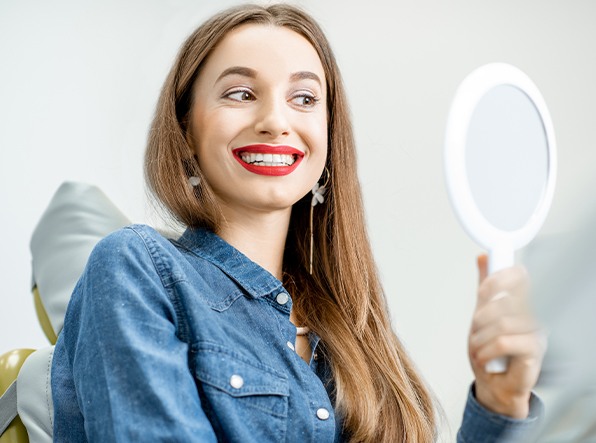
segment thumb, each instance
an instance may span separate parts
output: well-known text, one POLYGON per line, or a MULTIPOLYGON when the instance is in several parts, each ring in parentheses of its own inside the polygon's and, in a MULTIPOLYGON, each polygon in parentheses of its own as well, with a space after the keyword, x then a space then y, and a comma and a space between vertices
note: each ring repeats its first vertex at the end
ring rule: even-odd
POLYGON ((477 257, 477 263, 479 274, 479 283, 483 283, 481 282, 487 277, 488 273, 488 257, 486 254, 482 254, 477 257))

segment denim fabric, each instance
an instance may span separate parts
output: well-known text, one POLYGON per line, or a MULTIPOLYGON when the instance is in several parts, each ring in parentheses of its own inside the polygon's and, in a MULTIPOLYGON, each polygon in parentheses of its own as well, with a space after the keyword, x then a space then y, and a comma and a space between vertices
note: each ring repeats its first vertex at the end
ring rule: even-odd
MULTIPOLYGON (((112 442, 166 441, 171 442, 343 442, 349 437, 341 431, 341 419, 333 413, 333 385, 328 363, 323 357, 316 334, 309 334, 312 351, 309 365, 294 352, 296 329, 289 320, 292 301, 279 280, 211 232, 204 230, 189 230, 176 242, 167 240, 148 226, 134 225, 108 236, 96 246, 74 291, 55 350, 52 369, 52 389, 55 413, 54 441, 71 443, 91 441, 112 442)), ((470 408, 469 403, 463 425, 472 430, 484 425, 482 408, 470 408)), ((472 435, 464 429, 462 435, 472 435)))
POLYGON ((532 394, 530 401, 530 410, 528 418, 524 419, 516 419, 496 414, 488 411, 479 404, 475 398, 474 387, 472 386, 469 392, 465 411, 462 424, 457 436, 457 443, 489 443, 493 442, 526 443, 529 441, 535 441, 532 436, 538 429, 544 414, 544 407, 540 399, 536 395, 532 394))

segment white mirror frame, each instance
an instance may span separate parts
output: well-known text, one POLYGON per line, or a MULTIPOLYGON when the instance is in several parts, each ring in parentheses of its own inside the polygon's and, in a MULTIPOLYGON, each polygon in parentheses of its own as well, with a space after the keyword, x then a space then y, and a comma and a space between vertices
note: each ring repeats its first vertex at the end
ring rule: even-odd
MULTIPOLYGON (((556 145, 552 121, 545 102, 538 89, 528 76, 519 69, 505 63, 492 63, 476 69, 466 77, 457 90, 448 115, 445 143, 445 172, 448 194, 457 217, 466 231, 476 242, 489 251, 489 273, 514 265, 514 252, 528 244, 541 228, 550 207, 555 187, 557 164, 556 145), (494 88, 503 85, 516 87, 532 101, 542 121, 548 152, 547 173, 546 182, 541 199, 533 214, 522 227, 516 230, 502 230, 497 228, 484 217, 477 205, 470 189, 466 166, 466 145, 469 126, 476 107, 485 95, 494 88)), ((485 369, 488 373, 502 373, 507 371, 507 357, 501 357, 488 362, 485 369)))
POLYGON ((492 63, 478 68, 468 75, 458 88, 448 115, 445 144, 445 171, 448 193, 458 219, 469 235, 478 243, 489 251, 489 269, 491 273, 514 264, 514 251, 528 244, 542 226, 550 207, 555 187, 557 164, 556 145, 552 121, 546 104, 539 90, 528 76, 516 67, 503 63, 492 63), (541 118, 548 150, 548 167, 546 184, 541 200, 530 219, 520 229, 509 231, 498 229, 485 218, 475 202, 469 185, 466 167, 466 145, 469 125, 475 110, 482 98, 492 89, 503 85, 513 86, 524 92, 533 103, 541 118))

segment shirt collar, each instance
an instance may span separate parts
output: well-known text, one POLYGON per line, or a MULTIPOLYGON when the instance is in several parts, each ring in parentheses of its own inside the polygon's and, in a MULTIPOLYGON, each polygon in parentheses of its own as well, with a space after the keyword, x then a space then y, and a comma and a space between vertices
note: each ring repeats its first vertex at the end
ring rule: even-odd
POLYGON ((282 283, 270 273, 259 265, 251 260, 216 234, 204 228, 188 228, 177 242, 191 252, 215 265, 244 289, 254 298, 276 294, 283 290, 282 283))

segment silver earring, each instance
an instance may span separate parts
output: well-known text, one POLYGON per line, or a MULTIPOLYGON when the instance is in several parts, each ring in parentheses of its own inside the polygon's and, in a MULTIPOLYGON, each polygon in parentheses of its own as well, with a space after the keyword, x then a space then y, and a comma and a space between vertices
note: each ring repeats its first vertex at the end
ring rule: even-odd
POLYGON ((312 276, 313 269, 313 261, 314 239, 313 219, 314 211, 315 206, 320 203, 325 203, 324 195, 327 190, 328 185, 330 180, 330 175, 329 171, 327 167, 325 167, 326 179, 323 185, 320 185, 318 181, 312 189, 311 192, 313 195, 311 200, 310 215, 310 250, 309 271, 312 276))
POLYGON ((188 178, 188 183, 193 187, 197 187, 200 183, 200 178, 195 176, 192 176, 188 178))

